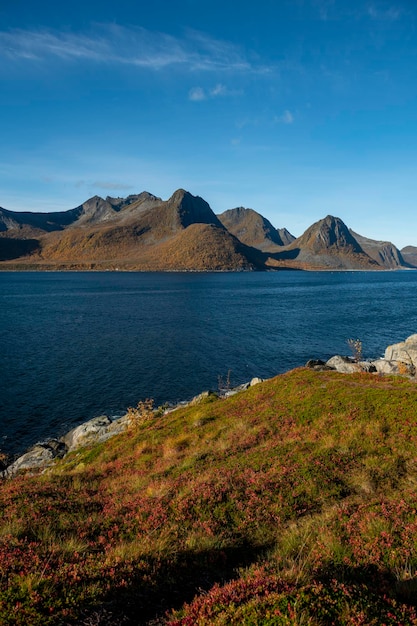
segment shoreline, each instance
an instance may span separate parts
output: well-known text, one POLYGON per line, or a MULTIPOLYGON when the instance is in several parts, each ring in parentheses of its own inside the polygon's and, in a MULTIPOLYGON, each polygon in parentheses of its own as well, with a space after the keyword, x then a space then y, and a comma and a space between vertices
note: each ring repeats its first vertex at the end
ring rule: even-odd
MULTIPOLYGON (((270 379, 254 378, 250 381, 231 388, 226 385, 217 392, 209 390, 203 391, 190 399, 164 405, 154 409, 152 401, 139 401, 137 408, 127 409, 125 414, 115 419, 102 415, 83 422, 58 438, 50 438, 34 444, 10 463, 8 458, 0 459, 0 474, 5 478, 12 477, 21 471, 44 470, 53 464, 56 459, 62 458, 70 452, 89 445, 100 443, 128 429, 134 419, 135 412, 146 406, 146 410, 152 410, 155 415, 166 415, 180 408, 196 405, 210 397, 226 399, 270 379)), ((351 357, 336 355, 325 361, 318 359, 311 359, 303 366, 318 371, 331 370, 342 374, 365 373, 376 375, 386 375, 405 376, 416 381, 417 367, 417 334, 413 334, 404 341, 387 347, 383 357, 373 360, 362 360, 362 345, 359 341, 356 354, 351 357)), ((288 372, 298 368, 291 368, 288 372)))

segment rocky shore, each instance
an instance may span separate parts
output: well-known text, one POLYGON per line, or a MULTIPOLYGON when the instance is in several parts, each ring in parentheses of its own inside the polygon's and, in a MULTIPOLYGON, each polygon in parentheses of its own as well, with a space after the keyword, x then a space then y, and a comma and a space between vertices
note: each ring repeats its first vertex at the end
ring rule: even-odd
MULTIPOLYGON (((76 427, 59 439, 51 439, 38 443, 12 463, 6 466, 1 473, 4 478, 10 478, 23 471, 29 472, 42 471, 53 465, 55 461, 80 448, 100 443, 128 429, 133 418, 129 410, 125 415, 115 421, 104 415, 94 418, 76 427)), ((353 357, 335 355, 326 361, 318 360, 309 360, 305 366, 317 370, 334 370, 345 374, 363 372, 372 373, 376 375, 401 375, 415 378, 417 370, 417 334, 413 334, 404 341, 387 347, 383 357, 375 360, 362 360, 360 348, 353 357)), ((232 389, 226 388, 217 393, 210 391, 203 392, 189 401, 181 402, 163 409, 163 415, 178 408, 199 403, 211 395, 225 398, 245 390, 252 386, 262 382, 261 378, 254 378, 250 381, 232 389)))

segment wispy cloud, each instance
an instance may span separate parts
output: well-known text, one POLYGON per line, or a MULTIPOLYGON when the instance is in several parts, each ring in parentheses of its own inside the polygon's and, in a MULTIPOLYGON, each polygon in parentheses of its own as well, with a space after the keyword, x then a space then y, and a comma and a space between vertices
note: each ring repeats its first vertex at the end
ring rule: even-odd
POLYGON ((277 123, 282 123, 288 125, 290 125, 294 123, 294 116, 292 112, 288 110, 285 110, 280 116, 276 116, 274 120, 277 123))
POLYGON ((242 95, 243 91, 241 90, 234 90, 227 88, 224 84, 218 83, 212 88, 206 90, 199 86, 194 87, 190 90, 188 95, 190 100, 196 102, 214 98, 230 96, 237 96, 242 95))
POLYGON ((196 102, 205 100, 208 98, 204 89, 200 87, 193 87, 189 92, 189 99, 196 102))
POLYGON ((372 3, 367 6, 366 11, 368 16, 373 20, 390 21, 396 21, 402 18, 404 13, 403 9, 398 6, 393 5, 384 8, 375 4, 376 3, 372 3))
POLYGON ((176 66, 191 71, 223 71, 264 73, 271 71, 271 67, 250 61, 246 52, 234 44, 212 38, 206 34, 195 31, 187 31, 182 39, 165 33, 149 31, 141 27, 129 28, 117 25, 98 24, 91 33, 79 33, 44 30, 33 31, 18 29, 0 32, 0 56, 9 60, 19 60, 27 62, 57 60, 64 61, 88 61, 98 63, 108 63, 125 64, 155 70, 176 66))

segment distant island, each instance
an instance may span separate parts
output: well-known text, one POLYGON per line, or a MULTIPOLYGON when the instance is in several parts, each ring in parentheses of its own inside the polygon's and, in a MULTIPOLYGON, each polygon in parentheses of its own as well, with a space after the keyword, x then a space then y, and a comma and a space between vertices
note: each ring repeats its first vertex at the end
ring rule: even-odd
POLYGON ((76 208, 61 212, 15 212, 0 208, 0 270, 126 270, 149 271, 236 271, 289 269, 306 270, 374 270, 417 269, 417 247, 407 246, 400 251, 390 242, 377 241, 358 234, 349 229, 341 219, 329 215, 311 226, 297 239, 285 228, 276 228, 264 217, 252 209, 240 207, 216 215, 205 200, 180 188, 166 201, 147 192, 120 198, 94 196, 76 208))

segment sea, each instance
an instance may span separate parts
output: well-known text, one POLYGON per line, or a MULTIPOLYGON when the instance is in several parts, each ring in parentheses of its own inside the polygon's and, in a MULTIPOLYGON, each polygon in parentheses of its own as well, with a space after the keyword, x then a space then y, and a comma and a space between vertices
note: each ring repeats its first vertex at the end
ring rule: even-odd
POLYGON ((120 272, 0 272, 0 450, 11 455, 19 454, 36 442, 62 435, 75 426, 98 415, 119 416, 143 399, 153 398, 156 406, 188 399, 206 389, 216 390, 227 384, 236 386, 255 377, 268 378, 306 363, 310 359, 327 359, 334 354, 351 355, 348 339, 360 339, 365 359, 382 357, 387 345, 398 342, 417 332, 417 271, 347 271, 307 272, 284 270, 275 272, 163 273, 120 272))

